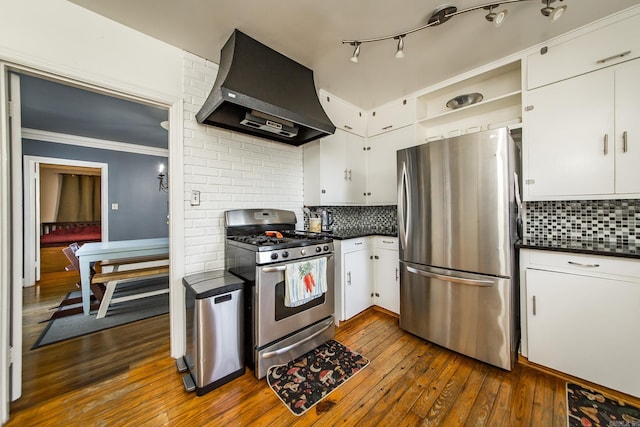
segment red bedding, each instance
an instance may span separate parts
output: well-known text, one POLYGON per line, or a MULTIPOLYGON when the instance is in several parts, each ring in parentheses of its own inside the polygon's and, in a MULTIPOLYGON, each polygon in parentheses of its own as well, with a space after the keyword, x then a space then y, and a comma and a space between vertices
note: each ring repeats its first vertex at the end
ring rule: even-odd
POLYGON ((90 225, 83 227, 75 227, 63 229, 57 229, 47 234, 41 235, 40 241, 42 245, 48 245, 62 243, 82 242, 93 241, 101 241, 101 225, 90 225))

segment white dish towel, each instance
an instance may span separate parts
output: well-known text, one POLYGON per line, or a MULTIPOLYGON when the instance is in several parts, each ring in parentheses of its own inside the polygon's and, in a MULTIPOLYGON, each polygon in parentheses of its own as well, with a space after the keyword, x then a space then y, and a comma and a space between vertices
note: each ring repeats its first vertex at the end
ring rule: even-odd
POLYGON ((285 299, 284 304, 288 307, 295 307, 306 303, 320 296, 327 291, 326 257, 307 260, 286 265, 285 276, 285 299))

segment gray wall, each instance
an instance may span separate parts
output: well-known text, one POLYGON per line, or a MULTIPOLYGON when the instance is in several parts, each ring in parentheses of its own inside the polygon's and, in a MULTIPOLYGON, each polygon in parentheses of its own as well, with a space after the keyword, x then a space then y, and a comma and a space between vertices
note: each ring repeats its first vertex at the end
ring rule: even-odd
POLYGON ((167 217, 168 213, 168 193, 158 191, 158 167, 161 162, 165 164, 165 171, 168 165, 166 157, 153 156, 90 148, 24 139, 23 144, 23 155, 28 155, 107 163, 108 167, 109 241, 162 237, 168 237, 167 217), (111 210, 111 203, 118 203, 119 210, 111 210))

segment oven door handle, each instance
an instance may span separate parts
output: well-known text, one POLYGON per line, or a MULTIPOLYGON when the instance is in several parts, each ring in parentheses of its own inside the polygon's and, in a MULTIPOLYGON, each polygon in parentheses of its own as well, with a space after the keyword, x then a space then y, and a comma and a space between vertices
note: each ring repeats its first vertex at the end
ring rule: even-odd
POLYGON ((285 271, 286 270, 286 266, 277 266, 275 267, 266 267, 262 268, 262 271, 266 273, 277 272, 285 271))
POLYGON ((261 356, 264 360, 287 352, 299 346, 321 334, 331 327, 333 323, 333 317, 327 321, 325 326, 320 330, 305 338, 295 343, 289 345, 280 349, 270 352, 265 353, 261 356))

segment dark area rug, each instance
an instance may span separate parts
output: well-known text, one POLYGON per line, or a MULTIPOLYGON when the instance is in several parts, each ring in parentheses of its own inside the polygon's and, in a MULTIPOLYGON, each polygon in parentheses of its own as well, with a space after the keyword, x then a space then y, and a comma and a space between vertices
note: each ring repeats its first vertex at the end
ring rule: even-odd
MULTIPOLYGON (((31 349, 36 349, 51 344, 133 322, 168 313, 169 309, 169 294, 162 294, 154 296, 128 301, 110 305, 105 317, 101 319, 96 319, 97 310, 92 311, 90 316, 85 316, 81 313, 59 318, 49 321, 47 325, 31 349)), ((168 287, 168 281, 166 277, 131 282, 116 288, 113 298, 164 288, 168 287)), ((81 295, 81 291, 70 292, 67 298, 81 295)), ((67 306, 62 309, 68 309, 74 306, 67 306)))
POLYGON ((362 356, 352 351, 337 341, 331 340, 287 364, 270 367, 267 374, 267 381, 270 387, 293 414, 297 416, 302 415, 361 370, 369 364, 369 360, 362 356))
POLYGON ((640 427, 640 409, 617 400, 606 397, 599 392, 571 383, 567 383, 567 404, 568 426, 575 427, 604 426, 631 427, 640 427))

